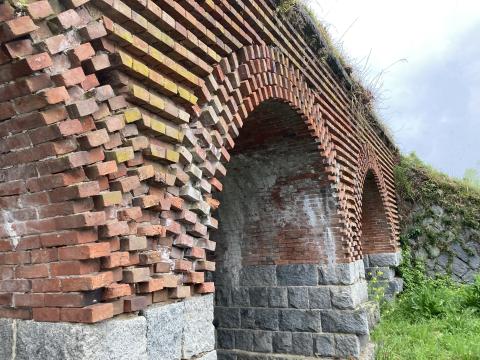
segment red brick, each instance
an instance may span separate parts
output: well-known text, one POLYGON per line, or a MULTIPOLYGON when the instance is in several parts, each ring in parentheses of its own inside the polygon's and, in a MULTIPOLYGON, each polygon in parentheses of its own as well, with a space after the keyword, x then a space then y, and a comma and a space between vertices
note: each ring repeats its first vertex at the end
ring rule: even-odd
POLYGON ((48 265, 43 264, 40 264, 36 265, 28 265, 18 266, 15 270, 15 276, 18 278, 32 279, 35 278, 44 278, 49 276, 48 265))
POLYGON ((67 278, 61 279, 61 287, 64 292, 81 291, 85 291, 94 290, 109 285, 114 282, 113 274, 110 270, 109 272, 104 272, 93 275, 84 275, 76 277, 67 278))
POLYGON ((152 278, 147 282, 139 283, 138 286, 138 292, 143 293, 149 293, 161 290, 164 288, 164 280, 160 278, 152 278))
POLYGON ((28 4, 27 9, 28 12, 32 19, 37 20, 45 18, 53 14, 54 13, 52 8, 47 0, 41 0, 43 1, 38 1, 28 4))
POLYGON ((118 171, 118 169, 116 161, 112 160, 113 161, 102 162, 104 163, 98 163, 94 165, 89 166, 86 168, 86 172, 89 178, 91 179, 95 179, 101 176, 102 176, 114 173, 118 171))
POLYGON ((28 293, 30 294, 14 294, 14 302, 16 307, 43 307, 44 305, 44 294, 32 293, 28 293))
POLYGON ((24 181, 20 180, 15 181, 3 183, 0 183, 0 196, 7 196, 21 194, 26 192, 26 186, 24 181))
POLYGON ((31 281, 32 292, 39 292, 43 293, 48 292, 60 292, 61 290, 61 283, 60 279, 35 279, 31 281))
POLYGON ((98 110, 98 106, 95 100, 96 99, 91 98, 91 99, 84 100, 76 102, 77 103, 67 105, 67 110, 71 118, 76 118, 86 116, 92 114, 98 110))
POLYGON ((81 19, 75 10, 71 9, 58 14, 55 18, 54 18, 49 21, 52 28, 59 32, 69 29, 73 26, 77 26, 81 24, 81 19))
POLYGON ((58 250, 54 248, 52 249, 36 249, 31 252, 31 260, 32 264, 45 263, 53 262, 58 260, 58 250))
POLYGON ((206 283, 199 284, 195 286, 195 292, 200 294, 213 293, 215 292, 215 286, 213 282, 204 282, 206 283))
POLYGON ((125 296, 129 296, 132 295, 132 289, 130 285, 126 284, 112 284, 106 287, 105 288, 103 298, 104 300, 108 300, 125 296))
POLYGON ((78 309, 72 308, 65 308, 61 309, 61 321, 73 322, 86 323, 94 323, 113 317, 113 305, 110 303, 101 303, 78 309))
POLYGON ((10 293, 17 292, 26 292, 30 291, 31 287, 31 284, 29 280, 22 280, 16 279, 14 280, 6 280, 0 281, 0 292, 6 292, 10 293))
POLYGON ((81 307, 88 306, 101 301, 101 291, 90 291, 92 292, 74 293, 53 293, 45 294, 45 307, 64 307, 66 308, 71 307, 81 307))
POLYGON ((145 308, 149 305, 152 304, 152 297, 150 296, 133 296, 125 298, 124 303, 124 311, 127 312, 139 311, 145 308))
POLYGON ((23 16, 21 17, 15 18, 11 20, 5 21, 0 28, 0 41, 5 42, 16 38, 34 31, 39 28, 33 23, 32 19, 28 16, 23 16))
POLYGON ((102 267, 106 269, 109 269, 117 267, 128 266, 130 262, 129 252, 114 252, 107 256, 103 258, 102 259, 102 267))
POLYGON ((79 32, 84 41, 89 41, 106 36, 107 34, 105 27, 99 22, 92 22, 85 27, 81 28, 79 32))
POLYGON ((89 149, 100 146, 108 142, 110 139, 109 135, 105 128, 97 131, 90 132, 78 138, 78 140, 82 149, 89 149))
POLYGON ((22 58, 28 55, 32 55, 34 51, 34 49, 32 45, 32 41, 29 39, 23 39, 21 40, 13 41, 5 44, 5 47, 10 57, 15 58, 22 58))
POLYGON ((32 308, 33 316, 33 320, 43 322, 56 322, 60 321, 60 309, 58 308, 34 308, 33 310, 32 308))
POLYGON ((32 318, 31 311, 30 309, 22 309, 4 308, 0 308, 0 318, 8 318, 19 319, 28 320, 32 318))
POLYGON ((95 55, 95 51, 94 50, 90 43, 85 43, 68 52, 70 60, 75 66, 81 65, 80 64, 80 63, 88 59, 89 59, 95 55))
POLYGON ((13 7, 7 2, 0 4, 0 22, 2 22, 13 19, 15 16, 15 12, 13 7))
POLYGON ((77 67, 72 69, 71 69, 61 73, 52 77, 52 79, 57 86, 63 86, 68 87, 79 84, 85 80, 85 75, 82 68, 81 67, 77 67))
POLYGON ((80 245, 59 248, 59 260, 73 260, 92 259, 110 255, 110 247, 108 243, 101 242, 99 243, 91 243, 80 245))
POLYGON ((60 202, 68 200, 84 198, 89 197, 96 195, 100 192, 99 183, 96 181, 91 181, 89 182, 71 185, 70 186, 57 188, 49 192, 49 198, 51 202, 60 202))

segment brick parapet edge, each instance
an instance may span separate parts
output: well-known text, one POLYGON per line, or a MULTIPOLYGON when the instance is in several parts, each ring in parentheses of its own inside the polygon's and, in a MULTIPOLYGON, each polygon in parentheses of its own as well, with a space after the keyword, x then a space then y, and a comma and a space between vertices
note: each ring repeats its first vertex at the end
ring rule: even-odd
POLYGON ((348 93, 340 86, 329 68, 324 63, 303 57, 302 39, 281 24, 277 27, 267 17, 274 9, 263 1, 227 1, 65 0, 42 0, 15 9, 8 1, 0 5, 0 148, 0 317, 26 319, 94 323, 122 313, 140 310, 155 302, 173 301, 214 291, 214 283, 205 280, 205 273, 215 270, 213 259, 215 244, 207 234, 219 225, 210 212, 220 206, 211 193, 223 189, 219 179, 225 175, 230 150, 249 114, 264 100, 284 101, 299 113, 318 144, 319 156, 323 156, 338 205, 339 227, 338 262, 350 262, 363 256, 360 242, 361 192, 366 171, 373 169, 391 229, 388 246, 397 250, 398 222, 392 173, 395 152, 371 128, 359 126, 349 106, 348 93))

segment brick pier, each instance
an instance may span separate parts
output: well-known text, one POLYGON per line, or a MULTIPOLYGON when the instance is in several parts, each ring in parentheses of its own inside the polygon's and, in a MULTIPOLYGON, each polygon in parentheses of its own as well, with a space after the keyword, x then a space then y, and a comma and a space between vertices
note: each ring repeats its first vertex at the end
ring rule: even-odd
POLYGON ((365 269, 382 268, 393 293, 400 287, 393 270, 399 263, 398 219, 392 170, 398 152, 365 105, 351 105, 357 100, 349 74, 323 47, 319 33, 312 35, 321 45, 307 45, 304 31, 310 24, 291 26, 268 0, 243 1, 233 0, 45 0, 41 1, 3 1, 0 10, 0 359, 217 359, 239 360, 250 359, 366 358, 372 353, 368 335, 376 316, 368 299, 365 269))

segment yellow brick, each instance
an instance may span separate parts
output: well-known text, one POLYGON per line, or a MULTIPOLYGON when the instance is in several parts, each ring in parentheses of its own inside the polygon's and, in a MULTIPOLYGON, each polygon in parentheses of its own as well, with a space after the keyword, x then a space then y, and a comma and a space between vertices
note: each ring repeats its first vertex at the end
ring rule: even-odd
POLYGON ((166 159, 171 162, 173 163, 177 163, 179 160, 179 153, 175 151, 168 149, 166 151, 166 159))
POLYGON ((158 96, 154 94, 150 94, 150 97, 149 104, 160 110, 164 110, 165 108, 165 103, 163 99, 158 96))
POLYGON ((164 80, 164 85, 165 89, 173 94, 177 94, 178 89, 177 85, 173 82, 167 79, 164 80))
POLYGON ((139 109, 137 108, 129 108, 124 111, 124 116, 125 120, 127 123, 131 123, 136 121, 142 118, 142 115, 139 109))
POLYGON ((114 34, 121 38, 129 43, 132 43, 133 41, 133 36, 130 32, 119 25, 118 24, 114 24, 114 28, 113 30, 114 34))
POLYGON ((159 62, 162 63, 164 63, 166 58, 164 54, 159 51, 155 48, 151 46, 149 46, 149 55, 159 62))
POLYGON ((185 134, 181 131, 178 132, 178 136, 177 140, 181 143, 183 142, 183 139, 185 134))
POLYGON ((196 104, 196 101, 197 99, 191 92, 184 88, 180 87, 178 87, 178 93, 180 97, 189 102, 193 104, 196 104))
POLYGON ((133 70, 137 72, 146 77, 149 77, 149 68, 144 64, 135 59, 133 59, 133 67, 132 65, 133 70))
POLYGON ((178 140, 178 135, 179 131, 174 128, 170 126, 167 126, 166 129, 165 135, 173 139, 178 140))
POLYGON ((113 4, 114 9, 115 9, 130 19, 131 19, 132 15, 132 10, 124 3, 118 0, 115 0, 113 4))
POLYGON ((160 121, 159 121, 155 119, 151 119, 150 122, 150 127, 153 131, 163 134, 167 133, 166 132, 166 125, 160 121))
POLYGON ((132 85, 131 90, 133 96, 148 103, 150 100, 150 94, 148 91, 141 87, 137 85, 132 85))
POLYGON ((105 206, 109 206, 119 204, 122 202, 122 195, 121 191, 112 191, 110 192, 105 192, 98 195, 98 198, 102 200, 100 200, 102 205, 105 206))
POLYGON ((122 148, 118 148, 110 151, 106 151, 105 154, 107 160, 114 160, 118 163, 120 163, 125 162, 134 158, 134 152, 132 147, 124 147, 122 148))
POLYGON ((165 44, 173 49, 175 46, 175 42, 171 37, 164 33, 163 33, 161 37, 161 41, 165 43, 165 44))
POLYGON ((120 57, 121 62, 123 65, 128 67, 131 68, 133 64, 133 60, 131 56, 126 53, 122 51, 118 51, 118 53, 120 57))

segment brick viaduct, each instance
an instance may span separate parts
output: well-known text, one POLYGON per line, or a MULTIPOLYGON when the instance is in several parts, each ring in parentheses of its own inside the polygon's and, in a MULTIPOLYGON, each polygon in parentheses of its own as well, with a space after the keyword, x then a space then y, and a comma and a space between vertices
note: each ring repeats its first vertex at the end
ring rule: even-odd
POLYGON ((0 359, 236 359, 368 358, 371 354, 369 331, 374 322, 367 292, 368 269, 381 266, 387 286, 397 287, 393 269, 399 262, 397 209, 392 171, 397 151, 379 125, 368 117, 368 105, 360 112, 349 76, 337 62, 319 55, 319 49, 308 45, 300 29, 283 18, 269 0, 83 0, 11 1, 0 4, 0 359))

